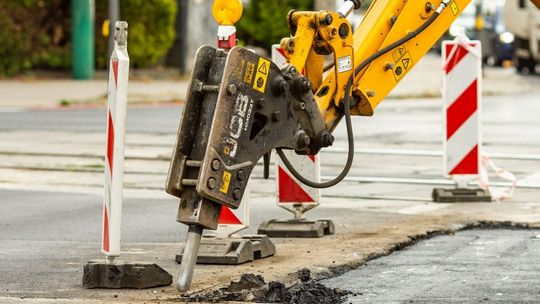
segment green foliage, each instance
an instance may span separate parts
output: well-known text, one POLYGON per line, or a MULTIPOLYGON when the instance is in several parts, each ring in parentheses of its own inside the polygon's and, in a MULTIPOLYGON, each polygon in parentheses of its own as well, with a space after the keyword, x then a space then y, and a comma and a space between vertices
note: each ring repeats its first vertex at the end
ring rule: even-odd
POLYGON ((65 68, 69 67, 70 61, 69 16, 69 2, 61 0, 48 0, 46 4, 44 0, 22 0, 18 1, 6 0, 0 0, 0 76, 10 76, 32 68, 65 68))
POLYGON ((243 44, 256 45, 270 50, 271 44, 279 43, 282 38, 290 36, 290 33, 287 24, 286 18, 289 11, 293 9, 298 10, 313 10, 313 0, 251 0, 250 4, 244 8, 243 16, 237 25, 238 35, 243 44))
MULTIPOLYGON (((128 51, 132 66, 137 67, 142 67, 154 64, 163 57, 173 44, 175 35, 174 25, 177 9, 175 0, 121 0, 121 19, 127 21, 129 25, 128 32, 128 51)), ((109 59, 107 55, 107 38, 102 36, 102 25, 107 16, 107 0, 96 0, 96 46, 97 66, 101 68, 105 68, 109 59)))
MULTIPOLYGON (((66 70, 71 67, 71 0, 0 0, 0 77, 15 75, 23 71, 37 68, 48 69, 61 69, 66 70)), ((121 19, 129 21, 128 50, 133 67, 142 67, 156 63, 168 50, 174 42, 174 25, 176 13, 176 0, 121 0, 121 19)), ((108 0, 96 0, 96 33, 95 37, 96 45, 96 63, 98 68, 105 68, 108 62, 107 49, 107 39, 101 35, 102 24, 107 16, 107 8, 108 0)))

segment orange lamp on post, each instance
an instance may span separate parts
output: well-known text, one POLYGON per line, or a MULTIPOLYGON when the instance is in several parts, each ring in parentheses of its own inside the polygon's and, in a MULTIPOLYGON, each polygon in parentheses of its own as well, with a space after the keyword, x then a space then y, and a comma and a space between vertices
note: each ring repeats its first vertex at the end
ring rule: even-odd
POLYGON ((213 4, 212 12, 214 18, 217 22, 219 26, 218 29, 218 48, 229 49, 236 45, 236 29, 234 25, 242 16, 243 8, 241 0, 215 0, 213 4))

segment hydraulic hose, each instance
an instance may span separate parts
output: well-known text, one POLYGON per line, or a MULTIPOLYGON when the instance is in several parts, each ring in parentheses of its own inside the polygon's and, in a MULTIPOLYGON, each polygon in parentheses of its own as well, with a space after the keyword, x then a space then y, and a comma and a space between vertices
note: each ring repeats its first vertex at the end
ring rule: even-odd
POLYGON ((423 23, 420 27, 398 40, 383 48, 367 58, 355 69, 355 74, 359 74, 363 69, 375 60, 386 53, 405 43, 414 38, 421 33, 433 23, 437 19, 440 14, 447 6, 450 0, 443 0, 440 5, 438 9, 433 13, 427 21, 423 23))
POLYGON ((308 179, 301 175, 294 167, 287 158, 282 149, 278 148, 275 150, 287 168, 296 179, 308 186, 315 188, 328 188, 333 186, 337 184, 343 180, 347 175, 352 165, 354 157, 354 136, 352 128, 352 123, 350 109, 350 98, 352 98, 350 94, 351 89, 352 85, 352 77, 350 77, 346 87, 346 92, 344 100, 344 110, 346 123, 348 142, 348 153, 346 165, 342 171, 337 177, 330 181, 326 182, 315 182, 308 179))
POLYGON ((339 175, 330 181, 324 182, 315 182, 308 179, 301 175, 294 167, 283 152, 281 148, 276 149, 277 153, 283 162, 285 166, 291 173, 294 177, 307 186, 314 188, 329 188, 341 182, 347 175, 352 165, 354 157, 354 137, 350 109, 351 90, 355 75, 359 73, 376 59, 390 51, 414 38, 421 33, 433 23, 444 9, 447 7, 450 0, 443 0, 435 12, 431 15, 429 19, 418 28, 400 39, 383 48, 367 58, 356 67, 354 72, 349 79, 346 86, 346 93, 344 99, 344 114, 346 122, 348 145, 348 152, 346 164, 339 175))

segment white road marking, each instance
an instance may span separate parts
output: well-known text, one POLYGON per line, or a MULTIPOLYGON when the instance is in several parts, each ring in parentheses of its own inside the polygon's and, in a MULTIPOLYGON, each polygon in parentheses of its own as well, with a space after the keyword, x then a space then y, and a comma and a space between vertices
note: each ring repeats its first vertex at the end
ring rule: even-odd
POLYGON ((420 214, 434 211, 445 208, 451 205, 452 204, 434 203, 427 203, 423 204, 420 204, 405 208, 399 210, 398 213, 403 214, 420 214))

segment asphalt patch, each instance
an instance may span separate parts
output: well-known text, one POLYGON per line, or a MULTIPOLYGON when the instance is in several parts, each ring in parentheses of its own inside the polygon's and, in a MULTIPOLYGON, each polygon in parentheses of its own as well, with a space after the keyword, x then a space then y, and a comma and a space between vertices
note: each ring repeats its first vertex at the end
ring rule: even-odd
POLYGON ((231 282, 229 286, 205 294, 187 295, 181 297, 180 299, 187 302, 203 302, 220 303, 224 301, 243 301, 255 303, 277 303, 310 304, 343 303, 351 292, 335 288, 330 288, 318 283, 312 279, 310 270, 305 268, 295 273, 297 278, 296 282, 289 286, 280 282, 272 281, 267 284, 264 282, 264 278, 260 275, 248 274, 243 274, 238 282, 231 282))
MULTIPOLYGON (((362 294, 354 294, 350 291, 337 288, 329 288, 316 282, 312 277, 309 269, 304 268, 296 272, 296 282, 288 286, 280 282, 273 281, 258 288, 250 288, 251 283, 265 281, 261 275, 243 274, 239 282, 233 282, 227 287, 202 294, 188 294, 181 296, 180 300, 187 302, 200 302, 221 303, 225 301, 232 301, 256 303, 292 303, 297 304, 344 303, 349 295, 357 296, 362 294)), ((365 262, 386 256, 416 244, 420 241, 439 235, 451 235, 458 231, 477 229, 532 229, 529 225, 520 223, 489 221, 481 221, 467 224, 455 229, 446 229, 430 231, 419 235, 409 236, 408 240, 394 244, 390 249, 383 252, 378 252, 368 255, 367 259, 350 265, 337 265, 329 268, 330 274, 318 276, 316 280, 321 280, 335 277, 362 266, 365 262)))

